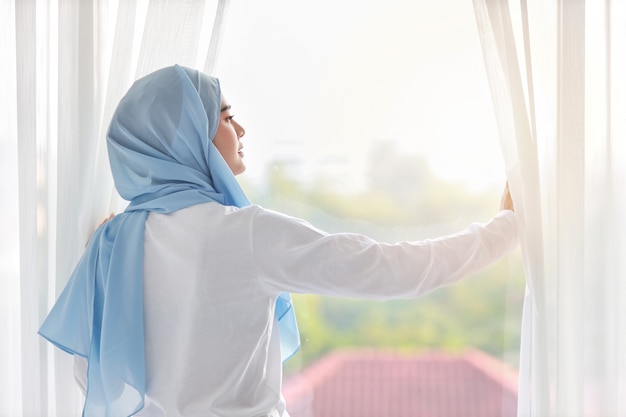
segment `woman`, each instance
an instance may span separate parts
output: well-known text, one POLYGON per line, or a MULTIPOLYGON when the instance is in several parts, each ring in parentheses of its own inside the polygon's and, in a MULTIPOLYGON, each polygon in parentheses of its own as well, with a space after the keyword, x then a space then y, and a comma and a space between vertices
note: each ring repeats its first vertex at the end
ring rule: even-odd
POLYGON ((40 335, 77 357, 77 374, 86 394, 84 416, 288 416, 281 392, 282 361, 298 350, 299 339, 288 292, 309 293, 378 299, 412 298, 472 274, 513 249, 517 243, 514 213, 508 190, 504 193, 502 210, 488 225, 474 225, 455 235, 428 241, 384 244, 356 234, 327 234, 302 221, 250 204, 234 177, 245 170, 241 141, 245 131, 234 119, 216 79, 190 69, 175 66, 157 71, 137 81, 119 103, 107 135, 110 162, 118 193, 131 202, 125 212, 105 223, 95 233, 65 289, 40 330, 40 335))

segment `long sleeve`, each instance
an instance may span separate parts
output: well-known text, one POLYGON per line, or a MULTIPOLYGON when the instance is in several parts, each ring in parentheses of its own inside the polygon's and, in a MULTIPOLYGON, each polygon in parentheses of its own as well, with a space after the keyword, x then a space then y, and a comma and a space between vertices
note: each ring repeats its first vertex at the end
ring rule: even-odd
POLYGON ((282 415, 285 405, 280 392, 281 378, 280 334, 277 330, 276 298, 282 291, 381 299, 417 296, 429 290, 452 282, 472 273, 508 252, 516 243, 514 213, 501 213, 485 226, 473 225, 457 235, 421 242, 405 242, 392 245, 379 243, 360 235, 325 233, 300 220, 254 206, 239 209, 208 202, 167 214, 151 213, 146 221, 143 282, 146 360, 146 406, 139 415, 146 416, 180 415, 237 416, 268 415, 275 409, 282 415))
POLYGON ((319 230, 303 221, 266 210, 260 210, 256 215, 252 235, 255 259, 261 279, 274 290, 298 293, 314 293, 327 295, 379 299, 402 298, 414 298, 439 287, 453 283, 478 271, 495 261, 516 247, 518 242, 515 215, 512 211, 502 211, 486 224, 473 224, 463 231, 449 236, 415 242, 381 243, 362 235, 354 234, 329 234, 319 230))

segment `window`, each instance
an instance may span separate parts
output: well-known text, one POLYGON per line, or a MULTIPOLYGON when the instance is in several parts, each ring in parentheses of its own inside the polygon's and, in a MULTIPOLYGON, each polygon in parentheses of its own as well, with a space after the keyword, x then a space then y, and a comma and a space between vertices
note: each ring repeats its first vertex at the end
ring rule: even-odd
MULTIPOLYGON (((239 177, 252 202, 308 220, 328 232, 359 232, 382 241, 417 240, 457 232, 473 221, 488 221, 496 212, 505 177, 496 126, 472 4, 460 1, 433 2, 315 2, 308 5, 278 2, 252 4, 232 3, 216 73, 239 121, 248 129, 244 141, 248 170, 239 177)), ((479 349, 516 368, 519 357, 519 332, 524 291, 524 279, 519 254, 514 254, 462 283, 436 291, 417 300, 383 302, 339 299, 310 295, 294 296, 302 338, 301 351, 286 364, 287 377, 294 375, 336 350, 364 347, 411 352, 433 349, 456 353, 471 348, 479 349)))

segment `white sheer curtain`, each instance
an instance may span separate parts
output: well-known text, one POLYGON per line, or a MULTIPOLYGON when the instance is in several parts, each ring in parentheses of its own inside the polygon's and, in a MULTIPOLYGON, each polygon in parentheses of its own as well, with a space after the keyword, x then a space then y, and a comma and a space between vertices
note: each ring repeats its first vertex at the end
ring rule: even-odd
POLYGON ((626 416, 626 222, 624 218, 626 207, 626 101, 626 2, 619 0, 510 0, 473 0, 509 177, 521 227, 522 247, 528 284, 522 333, 518 416, 549 417, 597 416, 602 417, 626 416))
POLYGON ((44 417, 80 415, 82 399, 73 382, 71 358, 43 341, 35 332, 65 283, 91 231, 107 213, 118 208, 118 197, 113 191, 104 142, 104 133, 111 115, 121 96, 135 79, 157 68, 176 63, 212 72, 229 0, 68 0, 60 1, 8 0, 0 2, 0 38, 2 91, 0 95, 0 191, 2 198, 0 221, 3 237, 0 241, 0 416, 44 417))

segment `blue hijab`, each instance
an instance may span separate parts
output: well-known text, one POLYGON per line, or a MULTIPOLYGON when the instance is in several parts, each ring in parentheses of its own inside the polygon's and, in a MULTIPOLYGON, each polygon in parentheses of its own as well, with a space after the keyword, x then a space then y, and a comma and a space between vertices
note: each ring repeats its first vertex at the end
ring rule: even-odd
MULTIPOLYGON (((112 119, 107 136, 109 159, 116 187, 120 195, 130 202, 125 211, 104 224, 94 232, 83 255, 56 303, 38 333, 64 351, 88 358, 88 384, 83 416, 130 416, 143 408, 146 380, 142 291, 144 226, 149 212, 169 213, 192 205, 210 202, 242 207, 250 204, 231 171, 212 141, 219 123, 221 94, 218 80, 197 71, 175 65, 159 70, 135 82, 121 101, 112 119)), ((299 335, 289 294, 283 293, 277 299, 275 313, 278 319, 283 362, 299 348, 299 335)))

